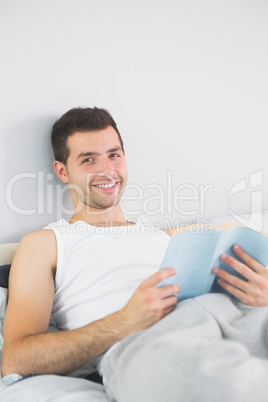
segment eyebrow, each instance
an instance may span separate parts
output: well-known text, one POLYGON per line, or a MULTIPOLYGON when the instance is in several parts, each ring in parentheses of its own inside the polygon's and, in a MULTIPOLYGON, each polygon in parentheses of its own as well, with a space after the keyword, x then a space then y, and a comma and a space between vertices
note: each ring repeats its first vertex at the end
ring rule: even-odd
MULTIPOLYGON (((82 152, 78 155, 77 159, 84 157, 96 156, 101 155, 97 152, 92 152, 88 151, 90 152, 82 152)), ((116 146, 116 147, 110 149, 106 151, 106 154, 114 152, 122 151, 122 148, 120 146, 116 146)))

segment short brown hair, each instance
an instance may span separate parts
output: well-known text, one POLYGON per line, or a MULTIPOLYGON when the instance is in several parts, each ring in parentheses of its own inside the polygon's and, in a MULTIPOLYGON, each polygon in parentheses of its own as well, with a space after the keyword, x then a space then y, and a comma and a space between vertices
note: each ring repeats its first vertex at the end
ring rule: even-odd
POLYGON ((122 139, 116 124, 114 120, 108 111, 104 109, 95 107, 93 108, 88 108, 78 107, 69 110, 59 119, 53 124, 51 135, 51 141, 55 159, 66 165, 69 154, 69 149, 67 145, 68 137, 77 132, 95 131, 104 129, 111 125, 118 134, 119 140, 123 151, 124 151, 124 147, 122 139))

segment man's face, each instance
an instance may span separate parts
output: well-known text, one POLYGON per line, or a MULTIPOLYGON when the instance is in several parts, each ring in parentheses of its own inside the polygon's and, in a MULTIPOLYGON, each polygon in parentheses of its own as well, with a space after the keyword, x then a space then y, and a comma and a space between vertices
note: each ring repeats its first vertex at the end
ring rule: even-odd
POLYGON ((102 130, 91 132, 77 132, 68 138, 67 145, 70 151, 66 166, 69 187, 73 196, 75 191, 75 203, 82 202, 82 205, 88 205, 91 209, 101 210, 113 207, 120 202, 127 179, 127 169, 124 152, 121 147, 117 132, 110 126, 102 130))

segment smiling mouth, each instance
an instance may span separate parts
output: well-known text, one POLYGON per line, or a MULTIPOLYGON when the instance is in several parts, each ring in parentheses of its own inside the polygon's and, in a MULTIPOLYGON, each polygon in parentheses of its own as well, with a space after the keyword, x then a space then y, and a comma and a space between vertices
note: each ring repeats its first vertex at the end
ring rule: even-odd
POLYGON ((93 186, 99 188, 103 188, 108 189, 106 188, 110 189, 116 187, 119 182, 112 182, 112 183, 96 184, 91 186, 93 186))

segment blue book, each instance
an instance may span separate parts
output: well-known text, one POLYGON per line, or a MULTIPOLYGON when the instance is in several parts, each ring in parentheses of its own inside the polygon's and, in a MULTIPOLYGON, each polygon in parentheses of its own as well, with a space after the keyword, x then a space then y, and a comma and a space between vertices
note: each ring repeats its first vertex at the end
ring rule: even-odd
POLYGON ((159 287, 171 284, 176 284, 180 286, 181 291, 176 294, 179 301, 194 297, 211 292, 227 292, 217 284, 217 277, 213 274, 212 269, 217 266, 242 279, 247 280, 229 266, 220 260, 221 254, 227 254, 243 262, 232 250, 232 246, 236 244, 240 245, 246 253, 250 255, 266 267, 268 263, 268 237, 261 233, 244 226, 236 226, 232 228, 224 231, 214 229, 201 233, 188 231, 178 234, 171 238, 166 254, 162 262, 160 269, 172 267, 176 270, 176 274, 160 282, 159 287))

